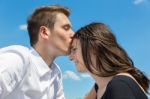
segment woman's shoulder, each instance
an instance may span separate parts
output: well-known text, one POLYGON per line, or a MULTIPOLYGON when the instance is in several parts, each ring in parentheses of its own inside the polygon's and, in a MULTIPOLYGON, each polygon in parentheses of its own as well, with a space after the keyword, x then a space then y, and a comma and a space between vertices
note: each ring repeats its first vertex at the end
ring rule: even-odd
POLYGON ((112 80, 111 79, 110 84, 123 83, 129 84, 128 83, 130 84, 135 84, 135 80, 134 82, 133 78, 130 77, 125 75, 116 75, 118 76, 114 76, 112 80), (133 83, 131 83, 131 82, 132 82, 133 83))
POLYGON ((128 89, 129 90, 131 87, 132 86, 132 89, 135 86, 136 83, 135 82, 131 77, 125 76, 124 75, 118 75, 113 77, 111 81, 109 82, 107 87, 112 89, 113 88, 115 91, 118 90, 121 91, 120 88, 123 88, 122 90, 128 89), (124 89, 125 88, 125 89, 124 89))
POLYGON ((137 99, 142 99, 140 98, 139 97, 143 97, 141 98, 143 99, 147 99, 146 96, 139 86, 134 79, 128 76, 124 75, 116 75, 118 76, 114 76, 112 80, 108 83, 106 90, 106 94, 108 93, 115 96, 130 97, 137 97, 139 98, 134 98, 137 99))
POLYGON ((126 91, 130 90, 134 92, 140 91, 138 92, 143 92, 140 87, 137 83, 135 79, 129 76, 123 75, 116 75, 118 76, 114 76, 113 79, 109 82, 108 87, 110 87, 114 89, 116 89, 120 91, 126 90, 126 91))

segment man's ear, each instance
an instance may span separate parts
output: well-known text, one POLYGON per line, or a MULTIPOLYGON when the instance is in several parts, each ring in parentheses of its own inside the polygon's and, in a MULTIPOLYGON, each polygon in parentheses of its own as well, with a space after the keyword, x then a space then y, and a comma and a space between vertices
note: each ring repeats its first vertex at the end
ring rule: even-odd
POLYGON ((39 30, 39 35, 44 39, 48 39, 48 38, 50 34, 50 30, 45 26, 41 26, 39 30))

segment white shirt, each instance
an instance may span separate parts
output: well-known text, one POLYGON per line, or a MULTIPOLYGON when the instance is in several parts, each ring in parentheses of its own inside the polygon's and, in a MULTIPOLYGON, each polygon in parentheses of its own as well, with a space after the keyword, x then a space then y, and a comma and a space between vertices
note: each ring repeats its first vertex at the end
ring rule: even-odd
POLYGON ((11 46, 3 48, 0 49, 0 99, 64 99, 64 95, 63 91, 61 73, 59 67, 55 64, 53 63, 50 69, 48 66, 35 50, 33 48, 29 49, 25 47, 17 45, 13 45, 15 46, 11 46))

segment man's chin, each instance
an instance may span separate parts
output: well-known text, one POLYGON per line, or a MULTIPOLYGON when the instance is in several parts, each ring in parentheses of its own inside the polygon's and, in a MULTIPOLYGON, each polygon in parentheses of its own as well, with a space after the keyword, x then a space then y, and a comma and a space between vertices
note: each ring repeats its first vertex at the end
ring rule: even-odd
POLYGON ((64 50, 62 54, 62 56, 68 56, 70 53, 70 51, 68 50, 64 50))
POLYGON ((65 53, 65 55, 69 55, 70 54, 70 50, 68 49, 65 53))

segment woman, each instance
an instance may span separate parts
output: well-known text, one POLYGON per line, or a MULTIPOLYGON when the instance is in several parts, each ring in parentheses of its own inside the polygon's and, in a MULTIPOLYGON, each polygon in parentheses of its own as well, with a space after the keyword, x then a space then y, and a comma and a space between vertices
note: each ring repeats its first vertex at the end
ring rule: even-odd
POLYGON ((132 61, 127 54, 124 49, 120 47, 120 46, 117 42, 115 37, 108 27, 105 24, 101 23, 92 23, 88 25, 84 27, 83 27, 76 32, 73 38, 71 49, 70 59, 74 61, 76 65, 77 70, 80 72, 88 72, 95 80, 96 84, 95 85, 95 89, 93 90, 93 88, 91 94, 92 92, 93 97, 90 99, 143 99, 148 99, 147 95, 150 82, 150 81, 140 70, 135 67, 132 61), (97 92, 96 93, 96 97, 94 96, 94 90, 97 92))

